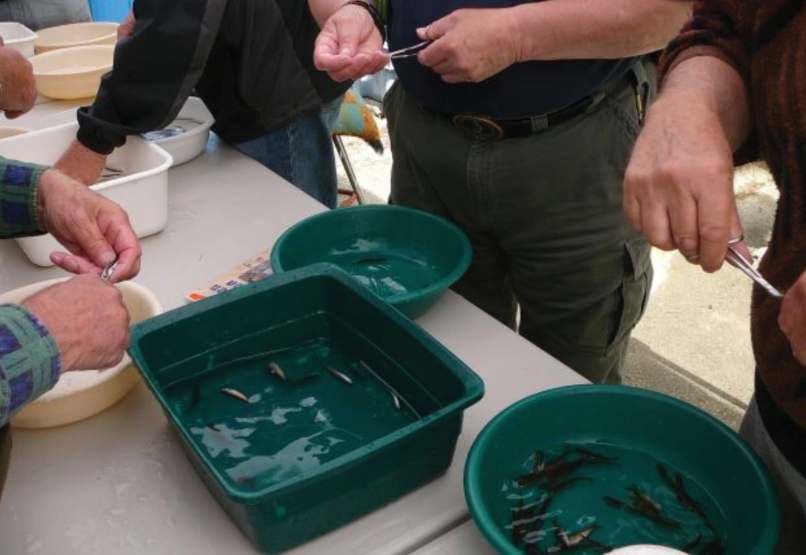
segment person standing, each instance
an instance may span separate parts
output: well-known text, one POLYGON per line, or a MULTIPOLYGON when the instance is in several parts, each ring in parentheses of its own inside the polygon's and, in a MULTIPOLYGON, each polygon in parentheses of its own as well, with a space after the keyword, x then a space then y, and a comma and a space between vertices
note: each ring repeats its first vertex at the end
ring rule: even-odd
POLYGON ((79 110, 79 130, 76 139, 55 166, 88 185, 94 183, 102 173, 107 155, 125 142, 126 136, 159 129, 173 120, 194 88, 217 120, 212 129, 229 144, 258 161, 328 207, 335 207, 337 199, 337 178, 330 129, 338 113, 339 101, 349 85, 332 82, 325 74, 313 68, 312 51, 318 28, 305 3, 294 0, 181 0, 174 2, 138 0, 130 17, 121 25, 113 71, 104 78, 93 105, 79 110))
POLYGON ((766 463, 778 487, 783 516, 781 543, 776 553, 801 554, 806 550, 806 334, 806 117, 806 5, 800 0, 771 0, 763 3, 734 0, 702 0, 695 3, 694 17, 665 53, 662 69, 665 74, 661 95, 649 114, 626 174, 624 206, 631 221, 657 248, 676 250, 708 272, 717 271, 724 263, 729 241, 743 238, 733 191, 734 163, 762 159, 767 163, 781 192, 770 245, 758 268, 766 279, 786 295, 782 300, 774 298, 758 287, 753 290, 751 314, 752 341, 757 366, 754 397, 742 422, 741 433, 766 463))
MULTIPOLYGON (((663 48, 689 16, 690 2, 670 0, 592 2, 588 0, 486 0, 476 1, 388 0, 386 9, 389 49, 394 50, 428 41, 416 56, 394 60, 399 82, 386 97, 393 161, 391 201, 440 215, 459 225, 470 238, 474 251, 473 265, 454 289, 492 316, 514 329, 520 308, 520 334, 594 382, 618 383, 630 335, 644 310, 651 282, 649 246, 632 228, 622 212, 622 179, 652 87, 652 75, 640 56, 663 48)), ((315 53, 316 64, 336 79, 355 79, 384 63, 379 7, 359 1, 311 0, 312 10, 323 25, 315 53)))

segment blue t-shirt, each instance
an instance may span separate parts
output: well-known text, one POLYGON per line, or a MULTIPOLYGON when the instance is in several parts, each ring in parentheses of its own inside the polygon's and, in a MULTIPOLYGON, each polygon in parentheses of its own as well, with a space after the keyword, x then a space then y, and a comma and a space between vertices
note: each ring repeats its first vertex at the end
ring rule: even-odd
MULTIPOLYGON (((402 85, 425 108, 444 113, 475 113, 501 119, 516 118, 552 112, 593 94, 614 78, 623 76, 633 60, 580 60, 528 62, 516 64, 480 83, 446 84, 435 72, 419 63, 416 57, 395 60, 395 67, 402 85)), ((523 0, 391 0, 389 22, 389 49, 394 50, 420 43, 415 30, 462 8, 501 8, 527 3, 523 0)))

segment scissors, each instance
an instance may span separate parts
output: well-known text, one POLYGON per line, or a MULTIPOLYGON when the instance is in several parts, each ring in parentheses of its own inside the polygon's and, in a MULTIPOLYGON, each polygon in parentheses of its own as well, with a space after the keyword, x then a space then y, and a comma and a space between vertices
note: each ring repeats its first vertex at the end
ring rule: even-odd
POLYGON ((736 246, 745 239, 742 237, 729 241, 728 250, 726 257, 726 261, 744 273, 763 289, 772 297, 778 299, 784 299, 784 294, 767 281, 763 276, 739 251, 736 246))

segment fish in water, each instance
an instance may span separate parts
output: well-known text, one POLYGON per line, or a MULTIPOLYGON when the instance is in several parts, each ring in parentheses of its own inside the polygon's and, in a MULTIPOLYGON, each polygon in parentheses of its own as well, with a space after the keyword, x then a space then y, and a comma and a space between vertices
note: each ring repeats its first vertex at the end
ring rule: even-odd
POLYGON ((671 474, 663 464, 659 463, 657 466, 658 473, 670 489, 674 492, 679 503, 688 510, 696 514, 703 520, 704 524, 716 534, 712 525, 702 506, 691 497, 686 488, 682 474, 677 473, 673 480, 671 474))
POLYGON ((328 367, 328 371, 337 378, 346 383, 352 386, 353 382, 353 379, 347 375, 340 371, 332 367, 328 367))
POLYGON ((395 407, 397 410, 401 410, 401 403, 400 399, 396 393, 394 392, 390 392, 392 397, 393 403, 395 407))
POLYGON ((268 366, 269 371, 272 375, 276 376, 283 381, 287 381, 287 377, 285 373, 282 368, 278 364, 274 362, 270 362, 268 366))
POLYGON ((662 514, 647 510, 643 507, 636 506, 606 495, 603 499, 609 506, 644 517, 655 522, 660 525, 674 529, 681 529, 680 523, 662 514))
POLYGON ((633 497, 633 505, 644 511, 656 514, 660 514, 663 510, 661 505, 644 492, 636 485, 633 485, 629 488, 633 497))
POLYGON ((249 399, 246 395, 239 391, 235 389, 231 388, 222 388, 220 392, 231 397, 237 399, 246 403, 250 403, 249 399))
POLYGON ((556 519, 554 521, 555 533, 558 543, 547 551, 553 553, 574 550, 581 547, 591 547, 597 550, 609 550, 611 548, 595 540, 591 537, 598 527, 594 525, 571 534, 561 528, 556 519))

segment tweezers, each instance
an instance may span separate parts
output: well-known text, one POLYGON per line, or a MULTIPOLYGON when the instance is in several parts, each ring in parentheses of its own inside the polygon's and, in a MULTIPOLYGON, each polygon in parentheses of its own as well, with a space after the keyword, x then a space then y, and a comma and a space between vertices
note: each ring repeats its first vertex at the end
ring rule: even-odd
POLYGON ((428 46, 432 42, 429 40, 427 40, 408 47, 389 52, 388 51, 388 56, 392 59, 400 59, 404 58, 413 57, 417 55, 421 50, 428 46))
POLYGON ((781 292, 765 279, 761 273, 739 252, 736 246, 741 240, 736 241, 731 241, 728 245, 728 251, 726 257, 726 261, 744 273, 767 292, 772 298, 781 299, 785 296, 781 292))

